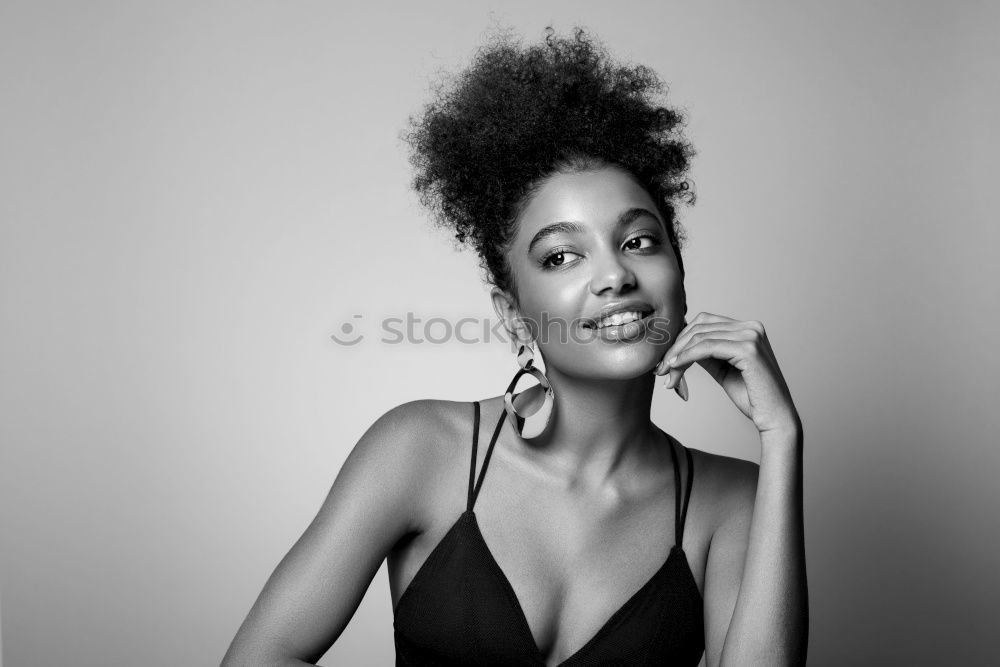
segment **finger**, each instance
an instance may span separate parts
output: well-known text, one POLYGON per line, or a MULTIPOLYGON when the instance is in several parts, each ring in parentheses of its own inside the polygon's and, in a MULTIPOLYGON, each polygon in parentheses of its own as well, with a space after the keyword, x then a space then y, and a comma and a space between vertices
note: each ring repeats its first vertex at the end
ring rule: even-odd
POLYGON ((702 312, 696 315, 677 333, 677 337, 667 350, 656 367, 655 371, 657 375, 663 375, 669 370, 668 366, 664 361, 674 356, 681 347, 686 344, 689 337, 694 333, 712 330, 716 327, 720 327, 726 330, 733 330, 739 328, 740 322, 730 317, 702 312))
MULTIPOLYGON (((743 328, 731 331, 717 331, 694 334, 683 348, 677 352, 669 361, 673 361, 666 372, 667 378, 665 386, 670 389, 679 383, 690 366, 698 361, 710 358, 724 359, 713 355, 701 356, 705 350, 714 348, 704 346, 707 344, 715 345, 721 343, 729 344, 737 347, 728 349, 742 349, 742 346, 755 344, 756 336, 755 332, 743 328), (692 349, 696 355, 692 357, 692 349)), ((749 351, 744 349, 743 353, 744 355, 749 351)), ((726 356, 725 361, 731 361, 726 356)))
POLYGON ((728 317, 723 315, 715 314, 701 311, 692 318, 686 320, 689 325, 717 322, 738 322, 735 318, 728 317))
POLYGON ((701 311, 691 319, 692 323, 699 321, 738 321, 733 318, 727 316, 701 311))
POLYGON ((707 322, 691 325, 682 332, 663 356, 661 362, 656 369, 658 375, 668 374, 671 368, 670 360, 693 339, 698 336, 703 337, 717 333, 724 338, 729 337, 729 334, 746 331, 744 323, 737 321, 723 321, 719 322, 707 322))
POLYGON ((713 359, 734 363, 746 358, 752 352, 753 344, 748 340, 737 340, 713 338, 707 338, 687 347, 677 355, 677 367, 673 370, 678 370, 682 373, 694 363, 702 360, 713 359))
POLYGON ((678 395, 685 401, 689 401, 689 391, 686 380, 682 375, 677 382, 677 385, 675 390, 678 395))
POLYGON ((690 319, 685 318, 684 323, 684 327, 678 332, 677 337, 678 338, 695 326, 713 323, 732 322, 737 321, 731 318, 702 311, 690 319))
POLYGON ((664 353, 656 367, 655 371, 657 375, 666 375, 670 370, 668 360, 675 356, 695 335, 710 333, 714 331, 734 331, 738 329, 738 323, 722 322, 701 322, 697 324, 690 324, 680 331, 677 336, 664 353))

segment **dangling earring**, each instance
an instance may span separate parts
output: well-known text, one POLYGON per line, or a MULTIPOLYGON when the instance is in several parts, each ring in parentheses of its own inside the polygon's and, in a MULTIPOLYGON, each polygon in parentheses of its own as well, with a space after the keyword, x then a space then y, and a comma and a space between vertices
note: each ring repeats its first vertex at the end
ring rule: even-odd
POLYGON ((530 348, 522 344, 518 350, 517 361, 520 367, 506 390, 504 398, 505 409, 511 425, 520 436, 525 439, 531 439, 540 435, 546 429, 552 413, 554 402, 554 393, 547 377, 534 364, 533 352, 530 348), (526 374, 531 374, 545 390, 543 405, 533 414, 526 416, 519 415, 516 411, 513 404, 513 391, 519 379, 526 374))

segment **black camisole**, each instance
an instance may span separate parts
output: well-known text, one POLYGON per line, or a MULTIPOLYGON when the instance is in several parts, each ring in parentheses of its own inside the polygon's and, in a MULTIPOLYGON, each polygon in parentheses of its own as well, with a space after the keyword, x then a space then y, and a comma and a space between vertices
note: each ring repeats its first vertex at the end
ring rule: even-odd
MULTIPOLYGON (((474 486, 481 405, 475 401, 472 450, 467 507, 422 564, 395 607, 393 624, 397 666, 428 666, 445 667, 463 665, 529 667, 547 667, 547 663, 535 640, 513 588, 486 544, 473 510, 497 438, 506 419, 502 412, 484 458, 482 469, 474 486)), ((681 545, 693 477, 692 456, 686 448, 688 479, 682 510, 681 503, 681 478, 676 449, 671 446, 676 486, 675 517, 675 543, 661 567, 605 623, 589 641, 556 667, 629 666, 656 665, 697 666, 704 651, 703 601, 681 545)))

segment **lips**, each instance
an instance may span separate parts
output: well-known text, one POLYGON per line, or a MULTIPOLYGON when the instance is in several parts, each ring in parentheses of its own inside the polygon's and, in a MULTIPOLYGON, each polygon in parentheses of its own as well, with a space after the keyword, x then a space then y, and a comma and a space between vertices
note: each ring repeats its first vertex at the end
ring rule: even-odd
POLYGON ((612 326, 619 326, 640 320, 646 315, 639 311, 630 311, 628 312, 620 312, 604 318, 597 322, 595 328, 600 329, 606 328, 612 326))
POLYGON ((619 326, 643 319, 653 312, 654 308, 647 302, 636 300, 608 304, 592 317, 582 321, 585 328, 600 330, 608 327, 619 326))

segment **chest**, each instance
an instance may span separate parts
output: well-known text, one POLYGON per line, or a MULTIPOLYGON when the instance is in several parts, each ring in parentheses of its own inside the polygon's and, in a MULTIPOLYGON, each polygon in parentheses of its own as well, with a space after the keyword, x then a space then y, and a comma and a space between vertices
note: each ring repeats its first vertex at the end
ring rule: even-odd
POLYGON ((558 514, 520 518, 516 526, 484 511, 465 512, 432 550, 398 601, 395 622, 397 649, 404 655, 430 651, 430 664, 449 664, 449 651, 465 651, 486 660, 480 664, 580 665, 584 664, 646 664, 645 660, 677 660, 677 655, 701 654, 703 647, 701 576, 694 573, 688 554, 673 544, 672 520, 663 521, 663 513, 655 511, 613 521, 574 521, 558 514), (454 637, 463 638, 456 647, 454 637))

